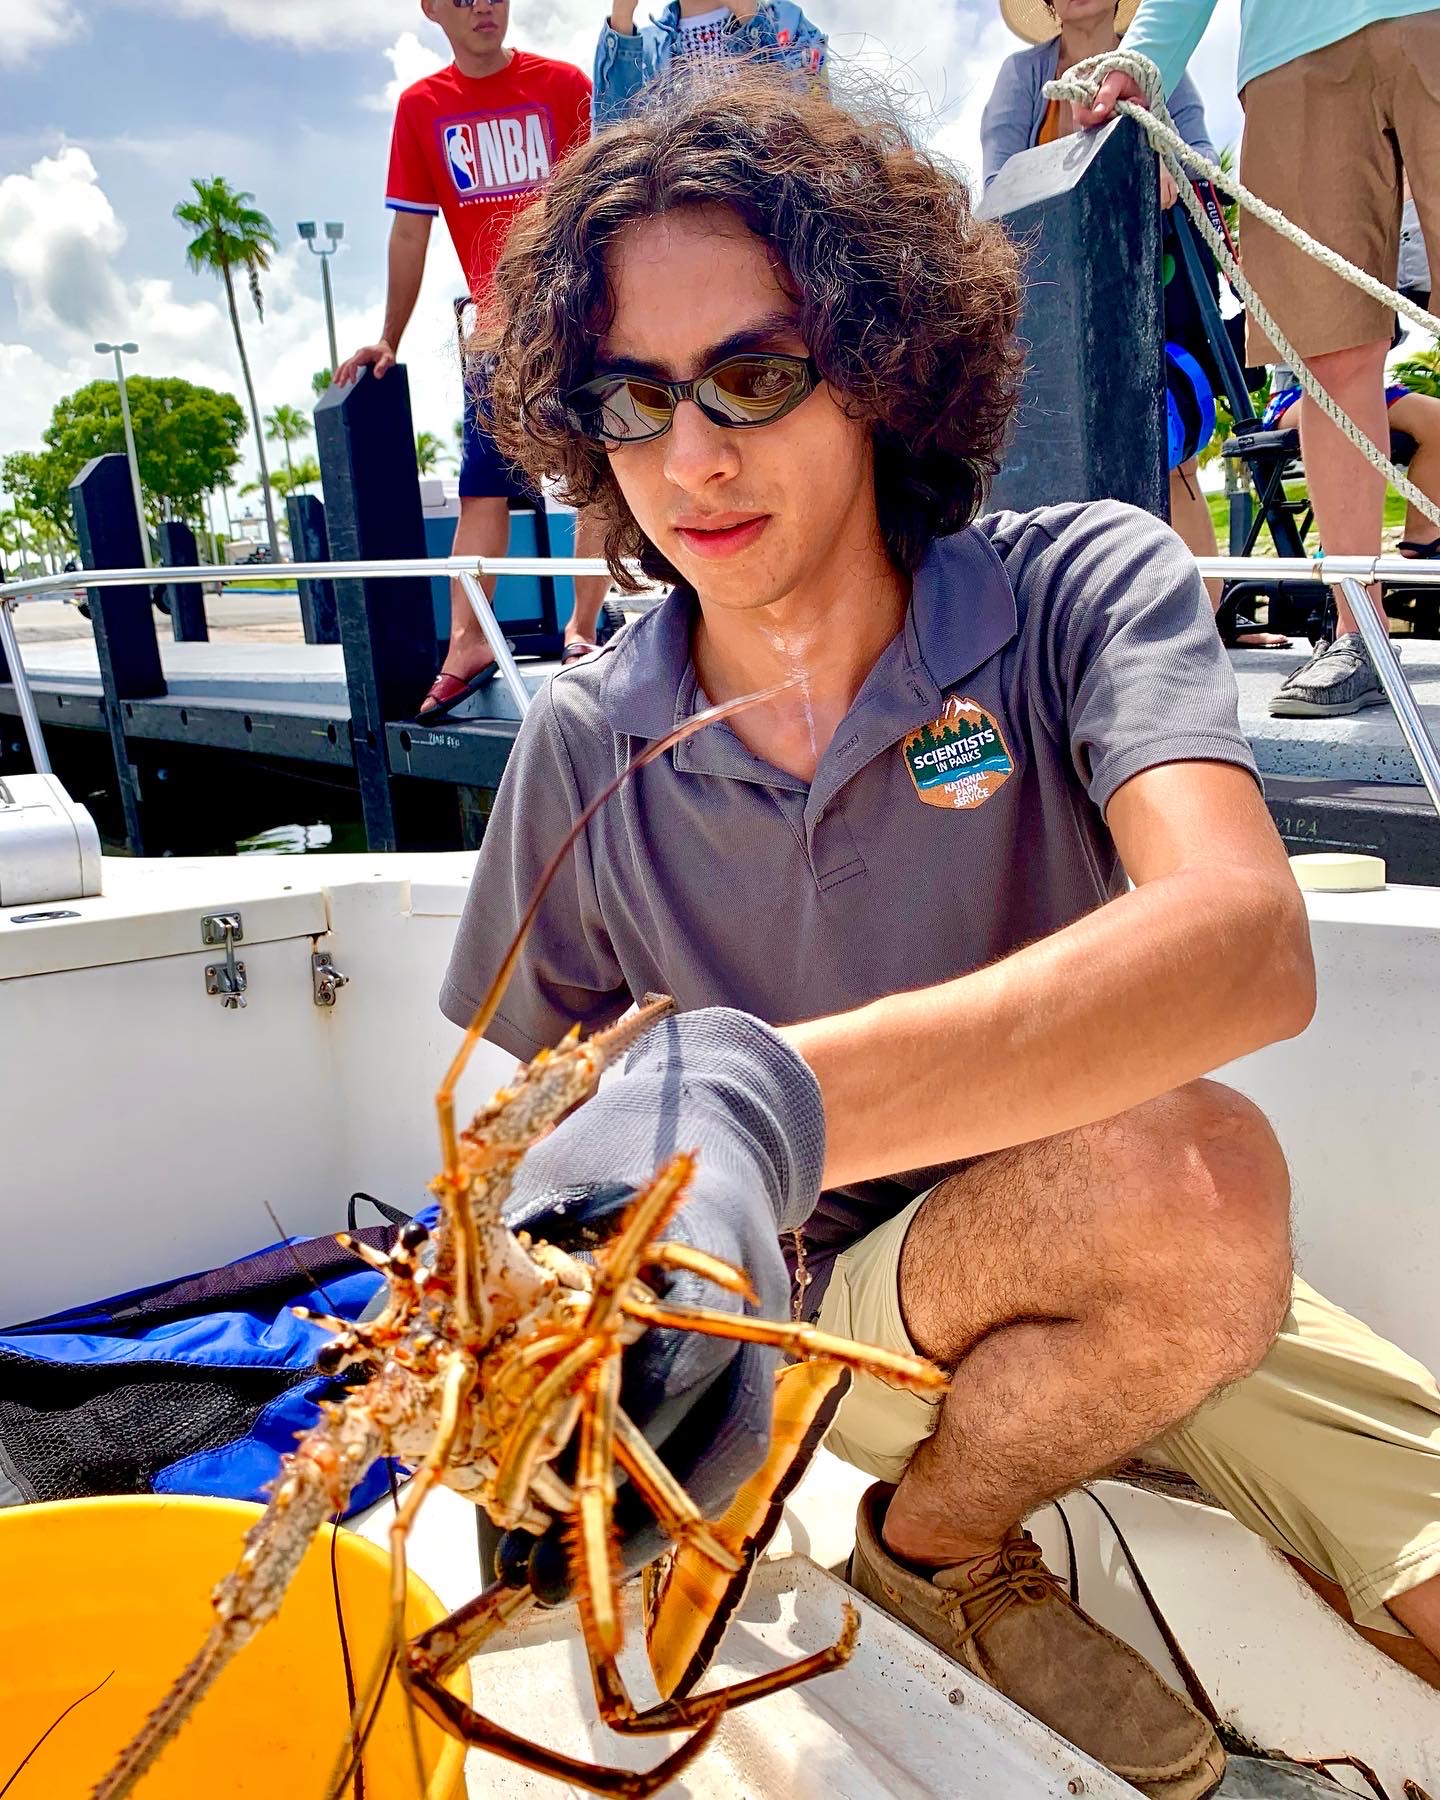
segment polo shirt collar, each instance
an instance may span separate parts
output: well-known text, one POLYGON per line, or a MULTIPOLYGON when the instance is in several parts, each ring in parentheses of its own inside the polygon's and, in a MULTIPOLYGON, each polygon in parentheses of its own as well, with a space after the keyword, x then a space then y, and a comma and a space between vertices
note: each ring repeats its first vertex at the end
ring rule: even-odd
MULTIPOLYGON (((985 535, 972 526, 959 534, 934 541, 915 577, 902 633, 882 654, 863 685, 850 717, 862 709, 899 721, 939 705, 945 692, 992 658, 1014 637, 1018 626, 1015 596, 1001 561, 985 535)), ((679 586, 635 624, 605 660, 600 701, 609 725, 619 734, 654 740, 673 729, 694 708, 695 686, 689 651, 694 592, 679 586)))

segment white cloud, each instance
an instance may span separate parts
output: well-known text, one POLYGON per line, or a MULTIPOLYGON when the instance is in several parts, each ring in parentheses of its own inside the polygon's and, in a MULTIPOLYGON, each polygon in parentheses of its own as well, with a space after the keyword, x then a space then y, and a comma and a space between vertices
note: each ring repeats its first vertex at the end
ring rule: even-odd
POLYGON ((34 163, 27 174, 13 174, 0 181, 0 268, 13 278, 18 312, 26 325, 83 332, 108 321, 117 297, 111 260, 125 242, 125 233, 98 182, 95 166, 86 150, 70 144, 34 163))
POLYGON ((36 0, 0 0, 0 66, 17 66, 38 54, 52 49, 76 36, 82 28, 82 17, 64 0, 46 0, 46 4, 36 4, 36 0))
MULTIPOLYGON (((223 22, 239 35, 260 39, 276 40, 307 49, 329 49, 384 42, 394 37, 399 9, 393 0, 347 0, 338 6, 333 0, 122 0, 132 8, 166 20, 176 16, 223 22)), ((422 18, 418 0, 412 0, 412 14, 418 22, 422 18)))
MULTIPOLYGON (((172 375, 245 397, 223 287, 209 276, 124 278, 115 265, 128 237, 88 151, 69 145, 0 182, 0 271, 12 284, 25 342, 0 343, 0 453, 38 447, 56 401, 112 367, 92 352, 95 338, 134 337, 141 351, 126 367, 140 374, 172 375)), ((241 323, 263 413, 282 402, 311 407, 310 375, 329 360, 318 270, 298 242, 280 253, 263 279, 265 323, 256 320, 244 283, 237 284, 241 323)), ((442 231, 435 233, 417 313, 404 347, 417 429, 431 429, 448 445, 462 395, 450 300, 463 286, 459 265, 442 231)), ((346 271, 355 302, 338 305, 336 323, 342 356, 377 335, 383 301, 384 269, 346 271)), ((257 467, 252 440, 242 446, 242 483, 257 467)))
POLYGON ((414 32, 404 32, 384 53, 392 68, 392 77, 381 93, 367 97, 364 104, 369 108, 389 115, 393 113, 401 93, 415 82, 445 66, 444 55, 428 43, 423 43, 414 32))

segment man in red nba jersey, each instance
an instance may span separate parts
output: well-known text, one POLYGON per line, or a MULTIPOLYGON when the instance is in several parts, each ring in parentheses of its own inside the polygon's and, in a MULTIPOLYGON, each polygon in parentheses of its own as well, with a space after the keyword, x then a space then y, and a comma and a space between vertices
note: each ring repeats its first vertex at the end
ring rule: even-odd
MULTIPOLYGON (((506 46, 510 0, 420 0, 423 13, 443 31, 455 55, 451 65, 404 90, 396 109, 386 201, 395 214, 389 245, 387 301, 380 339, 349 357, 336 374, 341 385, 354 381, 365 365, 381 378, 393 364, 419 294, 433 217, 442 212, 474 299, 482 300, 513 216, 546 181, 563 155, 589 135, 590 81, 577 67, 506 46)), ((504 556, 509 542, 508 501, 533 495, 525 480, 499 453, 488 428, 488 366, 481 362, 467 370, 457 555, 504 556)), ((494 659, 458 583, 453 583, 450 651, 421 708, 428 716, 451 711, 495 673, 494 659)), ((566 631, 565 661, 577 660, 592 651, 598 613, 608 585, 604 577, 576 581, 576 611, 566 631)), ((579 554, 592 553, 582 527, 579 554)))

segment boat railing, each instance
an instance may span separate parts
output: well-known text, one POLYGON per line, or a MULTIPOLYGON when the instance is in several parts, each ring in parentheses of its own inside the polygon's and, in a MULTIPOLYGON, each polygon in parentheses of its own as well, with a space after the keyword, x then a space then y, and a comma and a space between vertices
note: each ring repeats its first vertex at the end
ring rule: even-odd
MULTIPOLYGON (((11 616, 14 606, 84 589, 181 583, 232 588, 254 582, 272 590, 278 575, 316 583, 359 578, 380 579, 457 578, 496 659, 499 672, 522 719, 532 698, 480 582, 487 577, 604 575, 610 571, 602 560, 573 557, 451 557, 265 564, 207 571, 196 566, 77 571, 0 582, 0 656, 8 666, 28 747, 37 772, 50 771, 43 734, 11 616)), ((1394 584, 1410 588, 1440 586, 1440 564, 1387 555, 1296 558, 1218 556, 1195 559, 1202 577, 1272 583, 1299 580, 1339 585, 1349 602, 1398 724, 1433 805, 1440 814, 1440 757, 1392 644, 1384 618, 1367 591, 1367 583, 1394 584)))

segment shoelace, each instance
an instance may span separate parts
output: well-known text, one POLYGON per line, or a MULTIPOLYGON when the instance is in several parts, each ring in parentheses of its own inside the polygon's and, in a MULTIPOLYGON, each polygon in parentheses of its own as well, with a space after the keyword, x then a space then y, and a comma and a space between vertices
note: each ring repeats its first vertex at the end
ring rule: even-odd
POLYGON ((994 1573, 962 1591, 957 1591, 945 1607, 961 1643, 970 1641, 1013 1605, 1034 1604, 1056 1597, 1065 1598, 1060 1582, 1043 1566, 1042 1553, 1033 1539, 1025 1535, 1008 1542, 1001 1547, 999 1566, 994 1573), (968 1616, 968 1609, 980 1608, 975 1617, 968 1616), (958 1626, 956 1614, 965 1622, 958 1626))

